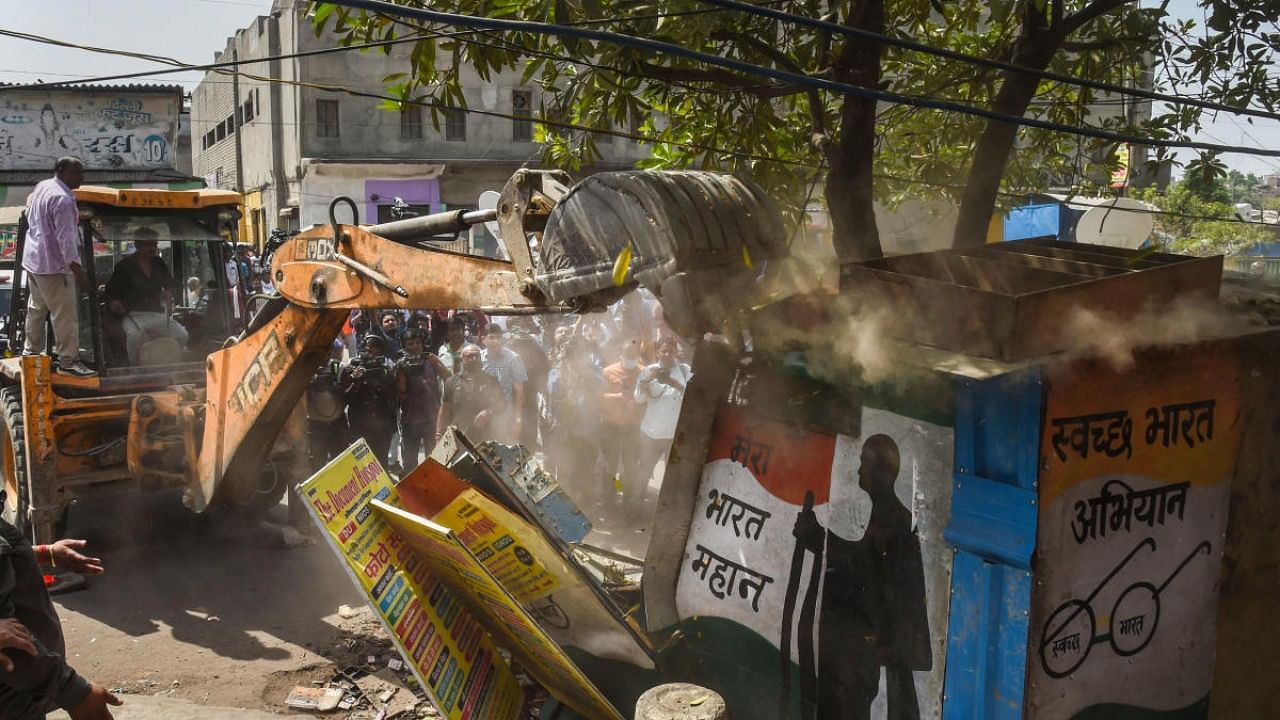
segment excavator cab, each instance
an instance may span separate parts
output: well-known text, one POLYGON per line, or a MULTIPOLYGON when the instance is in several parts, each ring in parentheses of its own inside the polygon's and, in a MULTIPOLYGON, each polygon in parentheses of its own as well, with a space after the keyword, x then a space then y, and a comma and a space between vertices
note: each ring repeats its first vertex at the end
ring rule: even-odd
MULTIPOLYGON (((3 458, 4 517, 45 543, 56 535, 72 502, 106 491, 150 490, 184 485, 196 457, 205 400, 206 356, 245 331, 247 287, 228 267, 241 198, 237 193, 215 190, 118 189, 86 186, 74 191, 80 208, 81 259, 89 282, 79 301, 80 359, 100 372, 96 377, 82 378, 56 373, 48 353, 0 359, 0 454, 3 458), (143 329, 134 313, 111 307, 132 254, 149 243, 173 280, 153 316, 161 319, 143 329)), ((10 346, 18 355, 25 341, 27 284, 21 267, 27 228, 24 217, 20 222, 8 319, 10 346)), ((271 491, 278 502, 283 484, 271 491)))
POLYGON ((144 211, 107 205, 97 207, 87 226, 95 248, 87 302, 95 321, 90 324, 92 351, 100 360, 100 370, 109 380, 132 375, 153 373, 159 368, 192 365, 202 373, 204 357, 220 348, 228 338, 238 335, 245 327, 247 285, 238 275, 227 270, 228 263, 235 263, 231 247, 222 234, 232 213, 217 207, 202 213, 179 210, 144 211), (141 329, 133 313, 120 314, 115 296, 130 283, 130 258, 138 249, 139 241, 154 243, 158 260, 157 269, 163 268, 170 280, 161 309, 166 316, 163 323, 141 329))

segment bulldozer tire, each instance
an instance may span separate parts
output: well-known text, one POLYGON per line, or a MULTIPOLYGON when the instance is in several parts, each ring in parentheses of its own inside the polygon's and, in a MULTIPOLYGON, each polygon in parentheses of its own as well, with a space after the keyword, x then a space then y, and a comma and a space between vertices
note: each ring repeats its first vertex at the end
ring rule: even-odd
POLYGON ((288 488, 287 480, 270 468, 263 468, 259 477, 257 491, 253 497, 242 503, 237 503, 229 498, 221 498, 210 507, 211 515, 219 522, 252 522, 259 519, 273 508, 280 504, 288 488))
POLYGON ((16 527, 28 538, 31 534, 29 508, 30 504, 25 439, 20 386, 11 386, 0 389, 0 412, 3 416, 3 434, 0 438, 0 451, 3 455, 2 467, 5 496, 2 512, 3 519, 16 527))
POLYGON ((255 517, 259 517, 280 504, 288 489, 288 483, 285 477, 273 470, 264 469, 260 478, 258 491, 254 499, 242 507, 242 511, 255 517))

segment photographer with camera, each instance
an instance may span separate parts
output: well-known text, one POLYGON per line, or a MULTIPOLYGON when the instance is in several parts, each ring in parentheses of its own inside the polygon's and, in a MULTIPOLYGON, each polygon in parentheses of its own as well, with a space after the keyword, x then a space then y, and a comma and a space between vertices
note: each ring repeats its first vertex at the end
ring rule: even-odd
MULTIPOLYGON (((641 374, 635 389, 635 402, 646 405, 641 422, 641 458, 639 466, 639 477, 642 482, 647 482, 652 476, 658 461, 666 456, 672 441, 684 393, 691 376, 690 366, 678 362, 676 340, 672 337, 665 337, 656 345, 657 362, 647 367, 641 374)), ((641 485, 641 493, 646 489, 641 485)))
POLYGON ((397 403, 396 372, 386 359, 386 339, 371 332, 361 340, 361 353, 341 368, 338 379, 345 400, 348 423, 354 434, 362 435, 385 468, 388 464, 391 441, 396 429, 396 409, 397 403))
POLYGON ((451 376, 450 371, 436 355, 426 351, 427 336, 421 329, 413 328, 405 332, 402 340, 405 353, 396 365, 396 375, 400 413, 401 459, 406 471, 417 465, 419 448, 423 448, 428 456, 433 450, 436 438, 436 424, 441 403, 441 382, 451 376))

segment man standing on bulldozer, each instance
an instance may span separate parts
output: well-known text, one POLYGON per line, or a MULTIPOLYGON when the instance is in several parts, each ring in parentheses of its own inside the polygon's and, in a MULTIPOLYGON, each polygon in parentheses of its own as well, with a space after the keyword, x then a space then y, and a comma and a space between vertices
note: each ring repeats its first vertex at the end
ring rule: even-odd
POLYGON ((23 250, 22 267, 26 271, 28 290, 24 354, 40 354, 46 351, 46 321, 52 319, 59 373, 88 378, 97 374, 79 360, 78 289, 87 285, 87 279, 81 265, 79 209, 72 191, 83 183, 84 171, 81 161, 73 156, 57 160, 54 177, 37 184, 30 197, 26 212, 28 224, 23 250))

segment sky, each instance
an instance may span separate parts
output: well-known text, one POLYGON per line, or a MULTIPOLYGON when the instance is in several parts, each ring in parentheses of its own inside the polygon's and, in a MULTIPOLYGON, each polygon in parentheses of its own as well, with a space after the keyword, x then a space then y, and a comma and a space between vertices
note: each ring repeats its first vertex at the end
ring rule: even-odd
MULTIPOLYGON (((67 41, 167 56, 192 63, 211 63, 215 52, 225 47, 226 38, 271 7, 271 0, 5 0, 6 12, 0 15, 0 28, 43 35, 67 41)), ((0 37, 0 81, 13 83, 48 82, 158 68, 155 63, 38 44, 0 37)), ((1280 148, 1280 122, 1258 119, 1252 124, 1239 117, 1223 115, 1215 119, 1206 114, 1205 127, 1195 139, 1232 145, 1280 148)), ((1280 173, 1280 159, 1224 154, 1222 159, 1229 168, 1259 174, 1280 173)), ((197 84, 201 73, 187 72, 128 82, 177 82, 189 90, 197 84)), ((1200 12, 1193 0, 1172 0, 1170 8, 1175 15, 1199 18, 1200 12)), ((1178 157, 1185 161, 1195 156, 1191 151, 1182 151, 1178 157)))

